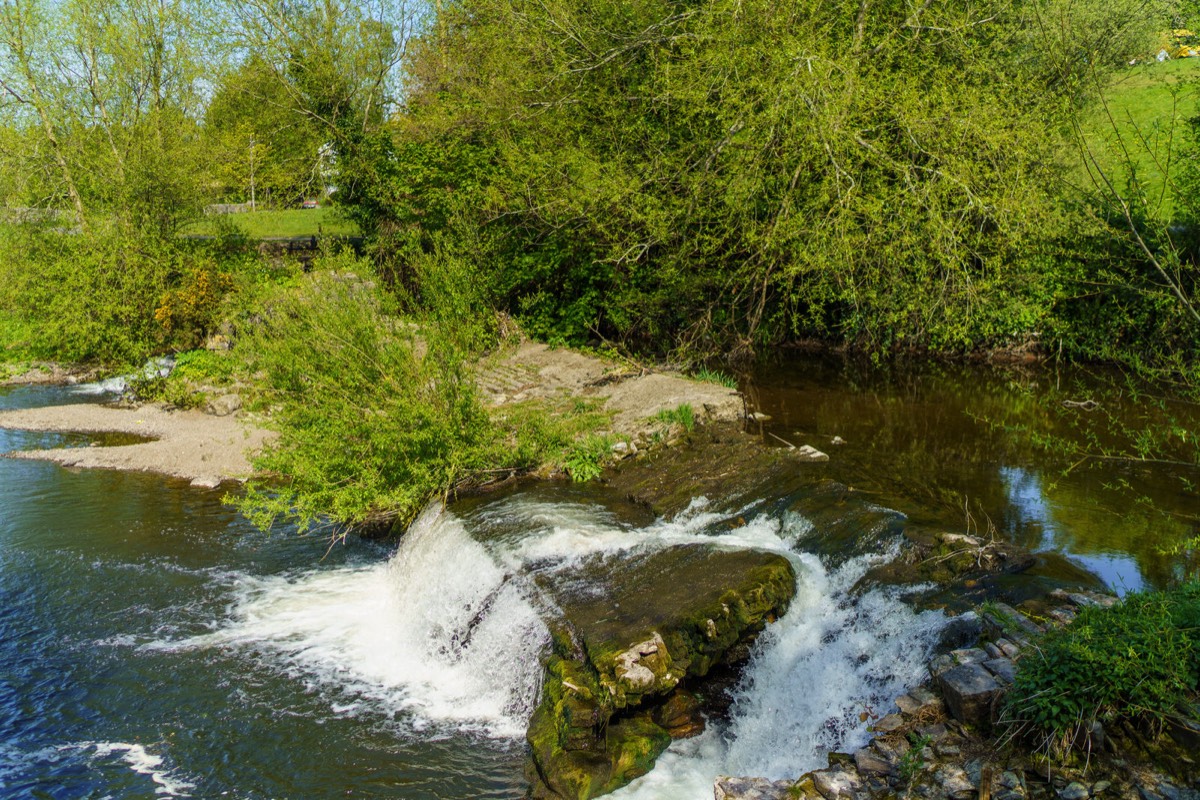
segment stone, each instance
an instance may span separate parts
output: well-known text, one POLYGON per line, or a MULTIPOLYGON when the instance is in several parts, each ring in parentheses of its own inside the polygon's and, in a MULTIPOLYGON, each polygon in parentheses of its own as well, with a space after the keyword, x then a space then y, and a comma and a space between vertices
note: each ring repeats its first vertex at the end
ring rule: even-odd
POLYGON ((1072 622, 1076 616, 1075 612, 1066 608, 1057 608, 1049 610, 1048 616, 1056 622, 1060 627, 1064 627, 1072 622))
POLYGON ((831 439, 831 445, 838 446, 845 445, 846 441, 840 436, 836 435, 831 439))
POLYGON ((981 664, 969 663, 958 666, 939 675, 937 679, 944 696, 948 710, 954 718, 965 724, 979 726, 986 726, 990 724, 993 704, 1002 691, 1001 687, 993 676, 981 664))
POLYGON ((922 736, 926 737, 934 744, 938 743, 945 739, 949 732, 945 724, 939 722, 931 725, 925 726, 919 729, 918 733, 922 736))
POLYGON ((945 672, 957 666, 955 659, 950 654, 941 654, 930 661, 928 669, 931 676, 936 679, 945 672))
POLYGON ((941 700, 935 693, 925 686, 918 686, 909 690, 908 695, 922 705, 922 707, 934 704, 940 704, 941 700))
POLYGON ((1004 771, 999 780, 1001 786, 1008 789, 1023 789, 1023 783, 1020 777, 1015 773, 1011 771, 1004 771))
POLYGON ((911 746, 907 740, 897 737, 898 738, 877 739, 872 743, 872 747, 886 760, 892 763, 897 763, 911 750, 911 746))
POLYGON ((809 445, 803 445, 792 451, 794 456, 800 460, 808 462, 824 462, 829 461, 829 456, 826 454, 809 445))
POLYGON ((611 792, 649 771, 675 735, 693 735, 700 731, 687 717, 688 701, 671 696, 682 679, 695 686, 716 665, 736 662, 749 654, 749 645, 767 623, 785 613, 795 591, 796 574, 788 559, 778 554, 752 550, 724 551, 702 544, 686 544, 618 560, 580 565, 579 572, 562 569, 537 576, 538 587, 562 616, 551 622, 551 649, 544 658, 541 695, 525 733, 530 749, 526 772, 532 798, 590 798, 611 792), (589 592, 577 591, 581 580, 586 580, 589 592))
POLYGON ((992 659, 1001 658, 1005 656, 1002 650, 995 644, 991 642, 983 643, 983 647, 988 654, 992 659))
POLYGON ((961 748, 955 745, 949 744, 944 745, 939 745, 935 746, 935 751, 938 756, 944 758, 952 758, 961 755, 961 748))
POLYGON ((826 800, 838 800, 843 797, 851 800, 855 797, 855 793, 861 788, 861 782, 857 775, 838 769, 814 771, 811 775, 816 789, 826 800))
POLYGON ((652 720, 667 731, 673 740, 693 737, 702 734, 705 729, 705 719, 698 700, 694 694, 681 690, 675 690, 669 697, 667 701, 654 710, 652 720))
POLYGON ((1015 680, 1016 674, 1016 666, 1012 661, 1005 658, 996 658, 984 662, 983 665, 1000 683, 1006 686, 1011 686, 1015 680))
POLYGON ((890 774, 893 770, 893 765, 879 753, 869 748, 865 748, 855 752, 854 757, 855 767, 860 774, 890 774))
POLYGON ((889 714, 874 723, 872 730, 877 732, 888 733, 892 732, 900 728, 904 725, 904 721, 902 717, 896 714, 889 714))
POLYGON ((1012 607, 1002 602, 997 602, 992 604, 994 610, 986 615, 989 622, 1002 631, 1036 636, 1043 632, 1043 628, 1012 607))
POLYGON ((1085 785, 1079 782, 1071 782, 1057 793, 1062 800, 1087 800, 1090 796, 1089 788, 1085 785))
POLYGON ((993 800, 1024 800, 1025 794, 1021 789, 1003 789, 993 795, 993 800))
POLYGON ((941 785, 947 796, 954 800, 972 800, 976 793, 976 786, 971 783, 965 771, 961 768, 954 766, 943 766, 936 774, 936 778, 941 785))
POLYGON ((1096 796, 1105 792, 1112 786, 1111 782, 1102 780, 1092 784, 1091 791, 1092 796, 1096 796))
POLYGON ((764 778, 718 776, 714 783, 714 800, 792 800, 793 796, 790 792, 793 784, 788 781, 770 781, 764 778))
POLYGON ((990 658, 985 650, 978 648, 966 648, 951 651, 951 654, 955 659, 958 664, 980 664, 990 658))
POLYGON ((216 416, 228 416, 235 413, 242 408, 242 398, 237 394, 227 394, 217 396, 208 400, 205 410, 208 414, 216 416))
POLYGON ((942 648, 949 649, 968 647, 974 644, 979 638, 983 631, 983 620, 974 610, 953 617, 947 621, 940 635, 940 644, 942 648))
POLYGON ((1020 652, 1020 648, 1016 645, 1006 639, 1002 638, 996 641, 996 644, 1005 656, 1011 659, 1016 657, 1020 652))
POLYGON ((980 548, 983 544, 982 540, 974 536, 964 534, 948 533, 943 533, 938 535, 938 539, 943 543, 951 545, 964 546, 974 548, 980 548))

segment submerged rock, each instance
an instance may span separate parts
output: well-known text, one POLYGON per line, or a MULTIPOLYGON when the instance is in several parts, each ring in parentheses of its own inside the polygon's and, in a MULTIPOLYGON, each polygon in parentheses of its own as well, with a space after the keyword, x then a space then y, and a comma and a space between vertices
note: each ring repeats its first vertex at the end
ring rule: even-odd
POLYGON ((574 576, 557 573, 539 578, 542 588, 562 612, 562 621, 554 628, 552 651, 546 663, 541 700, 529 723, 531 795, 538 798, 592 798, 613 790, 649 771, 672 737, 698 734, 695 704, 682 686, 697 683, 715 666, 744 660, 755 635, 786 610, 796 589, 793 565, 781 554, 750 550, 728 551, 704 545, 683 545, 641 556, 594 563, 574 576))

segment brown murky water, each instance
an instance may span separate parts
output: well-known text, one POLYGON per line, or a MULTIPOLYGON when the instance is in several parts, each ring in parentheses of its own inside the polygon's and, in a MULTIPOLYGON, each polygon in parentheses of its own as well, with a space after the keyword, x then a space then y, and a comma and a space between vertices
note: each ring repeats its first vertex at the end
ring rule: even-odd
POLYGON ((1118 376, 1079 369, 1062 371, 1051 366, 920 365, 880 367, 830 356, 796 356, 762 368, 744 383, 753 405, 771 418, 750 428, 774 446, 809 444, 831 455, 821 471, 882 505, 905 513, 911 524, 987 535, 989 530, 1034 551, 1064 556, 1051 571, 1070 572, 1074 564, 1092 572, 1116 592, 1164 585, 1200 568, 1196 554, 1171 553, 1200 532, 1200 455, 1195 436, 1200 430, 1200 407, 1123 383, 1118 376))

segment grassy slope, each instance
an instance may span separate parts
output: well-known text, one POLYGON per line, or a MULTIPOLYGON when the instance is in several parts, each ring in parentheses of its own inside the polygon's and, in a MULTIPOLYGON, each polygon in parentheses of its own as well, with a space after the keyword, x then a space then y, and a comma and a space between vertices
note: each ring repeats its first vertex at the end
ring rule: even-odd
MULTIPOLYGON (((1147 189, 1147 196, 1163 218, 1170 218, 1173 203, 1166 189, 1166 177, 1172 169, 1172 158, 1176 156, 1184 138, 1184 122, 1197 114, 1197 103, 1200 93, 1197 81, 1200 77, 1200 57, 1134 66, 1118 75, 1105 94, 1106 108, 1098 106, 1084 122, 1085 141, 1099 163, 1109 174, 1119 188, 1123 188, 1129 174, 1126 162, 1131 161, 1147 189)), ((1090 187, 1090 180, 1081 167, 1079 179, 1090 187)))
MULTIPOLYGON (((239 214, 225 215, 221 220, 234 224, 250 238, 309 236, 322 234, 329 235, 356 235, 359 231, 354 223, 343 218, 337 209, 329 206, 323 206, 316 209, 296 209, 264 210, 239 214)), ((217 231, 215 219, 210 217, 188 225, 180 232, 186 235, 211 235, 217 231)))

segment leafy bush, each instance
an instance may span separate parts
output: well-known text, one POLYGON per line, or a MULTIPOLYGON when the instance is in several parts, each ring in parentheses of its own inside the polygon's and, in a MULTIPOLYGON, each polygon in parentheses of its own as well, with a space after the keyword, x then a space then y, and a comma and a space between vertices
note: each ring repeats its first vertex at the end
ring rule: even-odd
POLYGON ((563 457, 563 466, 574 481, 585 482, 599 477, 605 464, 611 457, 611 439, 603 436, 591 435, 579 440, 565 450, 563 457))
POLYGON ((1008 698, 1005 717, 1019 732, 1039 738, 1051 753, 1062 755, 1087 743, 1092 721, 1127 720, 1156 727, 1200 687, 1200 584, 1192 583, 1171 591, 1132 594, 1111 608, 1087 608, 1066 628, 1048 633, 1040 648, 1021 660, 1015 684, 1008 698))
POLYGON ((392 314, 368 276, 320 274, 298 289, 286 290, 265 309, 261 326, 241 346, 251 372, 263 375, 266 402, 279 437, 256 461, 256 468, 280 477, 280 482, 253 481, 239 504, 251 521, 268 528, 277 518, 293 520, 304 530, 327 520, 356 524, 413 517, 432 496, 449 491, 461 476, 484 463, 484 451, 495 436, 453 336, 437 325, 424 326, 419 340, 415 329, 392 314))
POLYGON ((15 314, 37 332, 29 347, 36 357, 68 361, 140 362, 158 346, 161 334, 152 316, 179 256, 160 242, 125 236, 114 231, 71 235, 25 226, 9 226, 0 233, 0 308, 15 314))
POLYGON ((134 393, 144 400, 167 403, 180 408, 192 408, 201 406, 207 398, 202 385, 225 385, 231 382, 235 372, 236 362, 227 354, 202 350, 193 350, 179 354, 176 358, 174 369, 166 376, 159 376, 156 372, 134 380, 132 386, 134 393))
POLYGON ((30 357, 73 362, 94 361, 117 365, 139 364, 155 352, 196 347, 224 315, 231 296, 265 280, 271 270, 258 256, 223 252, 183 241, 130 233, 112 227, 75 235, 24 224, 0 227, 0 311, 7 315, 11 325, 33 333, 22 342, 22 350, 30 357))

